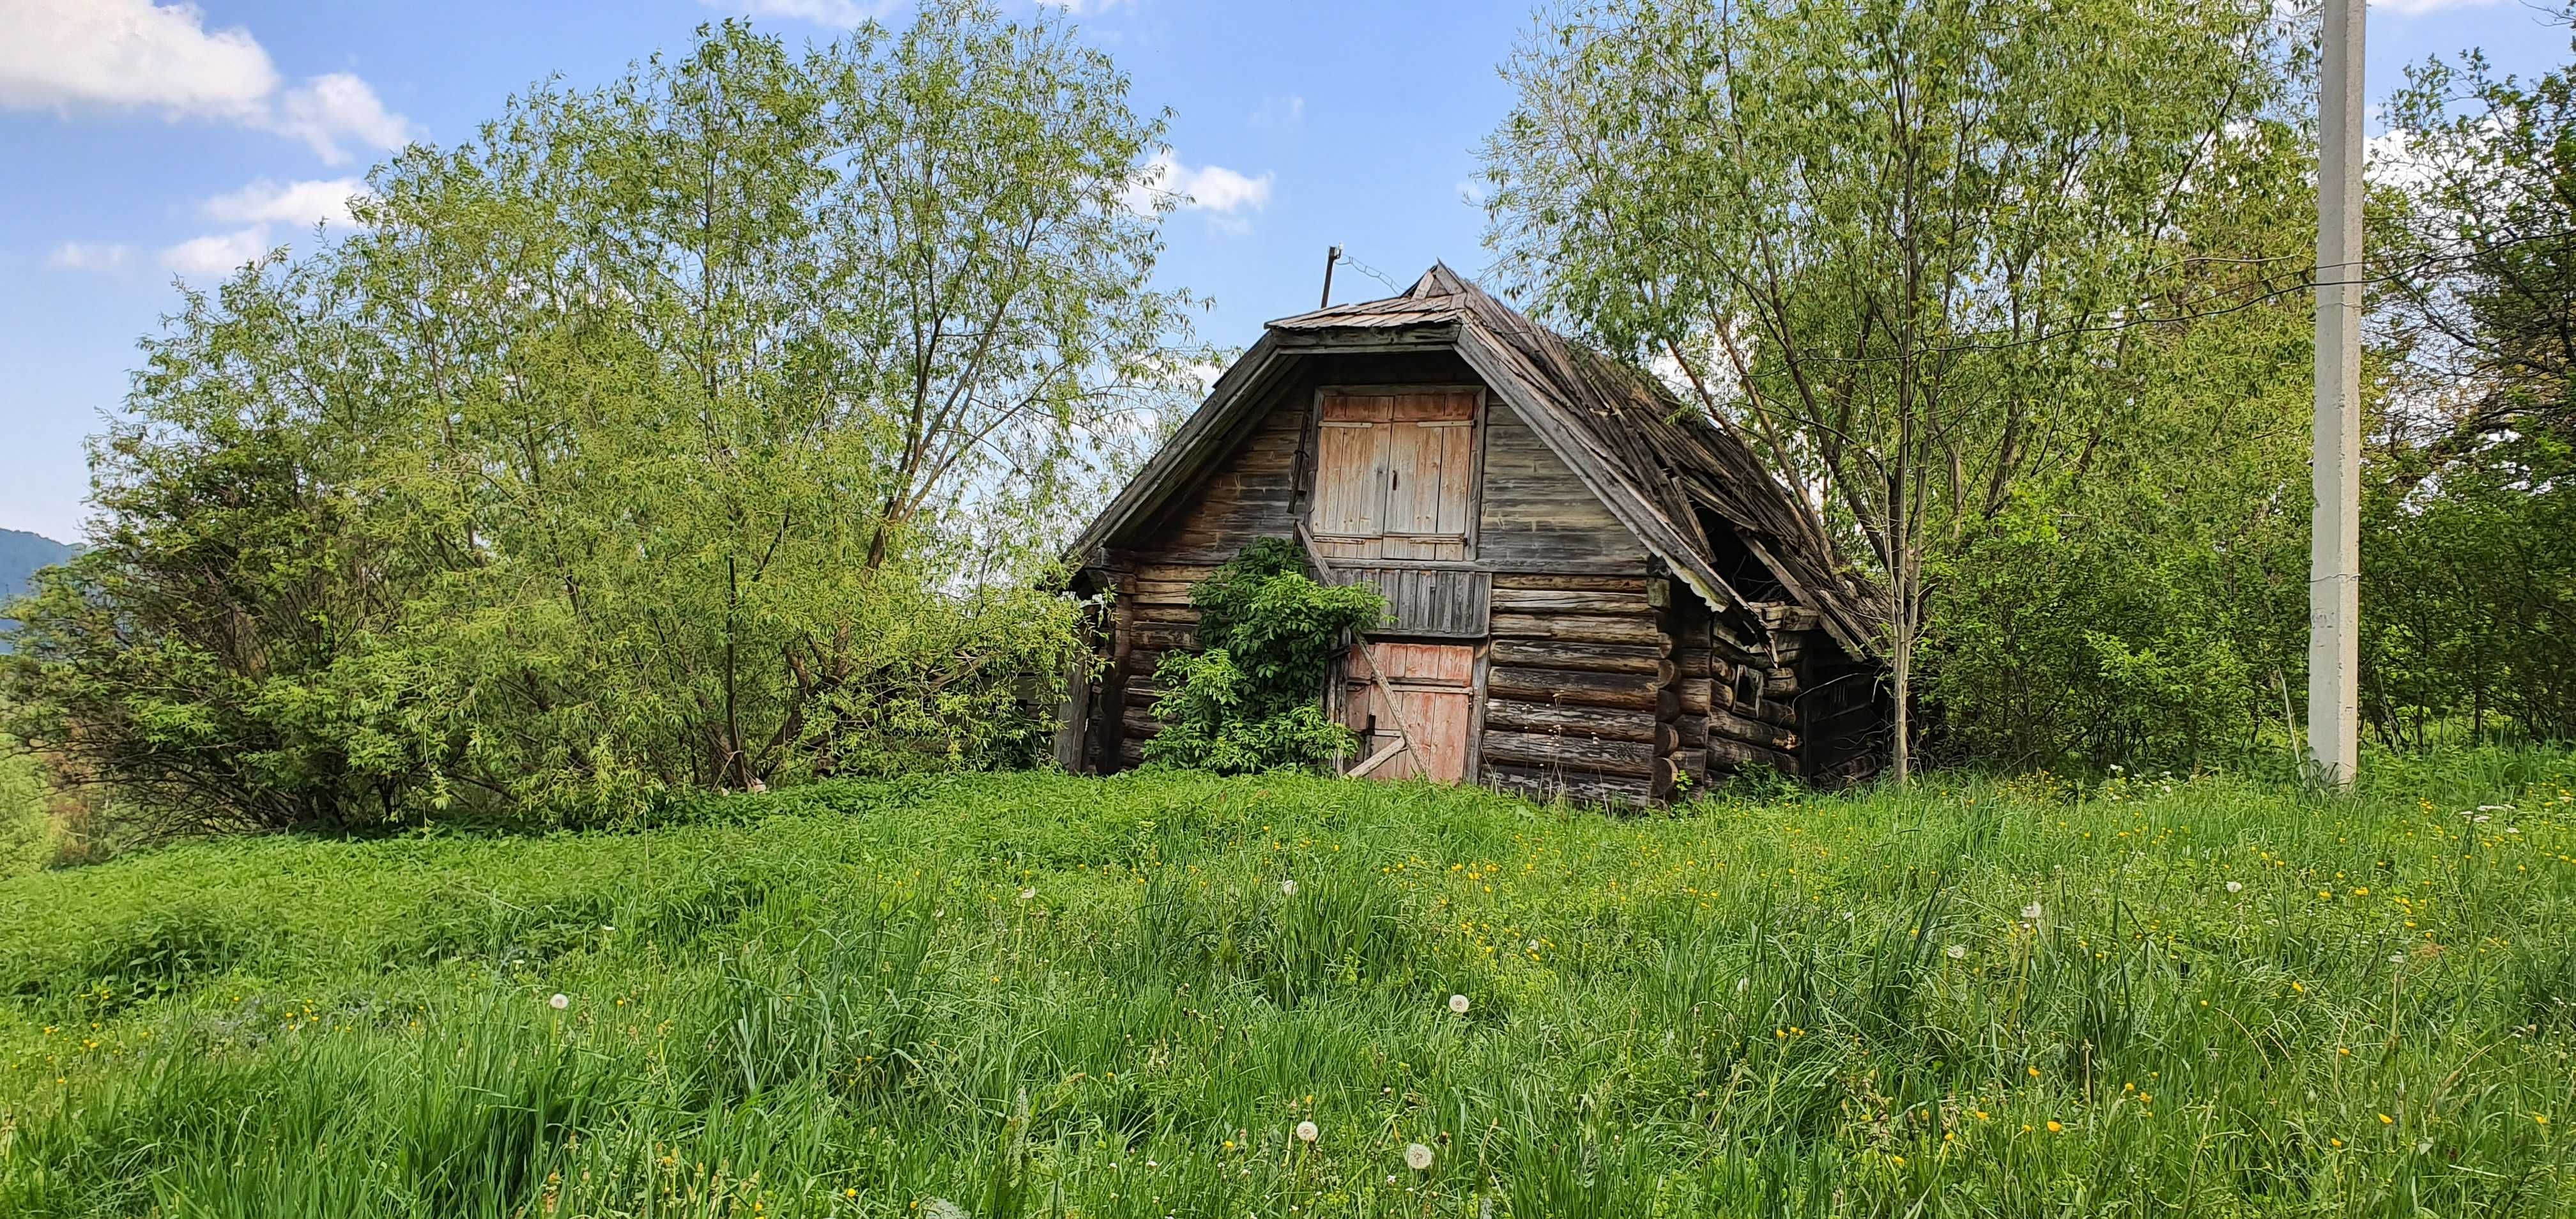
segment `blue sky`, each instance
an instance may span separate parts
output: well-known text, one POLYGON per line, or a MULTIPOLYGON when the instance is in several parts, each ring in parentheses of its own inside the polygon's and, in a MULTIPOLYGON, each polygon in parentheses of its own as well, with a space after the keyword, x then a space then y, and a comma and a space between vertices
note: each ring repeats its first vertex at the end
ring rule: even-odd
MULTIPOLYGON (((81 441, 122 398, 136 343, 175 305, 174 277, 205 283, 264 243, 308 243, 310 223, 334 211, 350 179, 407 138, 452 144, 528 83, 553 73, 578 86, 601 82, 655 49, 685 46, 697 24, 735 12, 792 38, 820 37, 882 6, 863 0, 442 0, 438 2, 207 0, 189 7, 146 0, 0 0, 0 370, 0 526, 76 538, 88 483, 81 441)), ((1176 110, 1168 135, 1179 178, 1203 203, 1170 219, 1163 280, 1214 298, 1201 335, 1220 344, 1248 344, 1263 320, 1312 306, 1328 244, 1402 284, 1437 257, 1471 272, 1485 266, 1481 213, 1460 195, 1477 170, 1476 147, 1511 101, 1494 70, 1530 23, 1530 0, 1079 0, 1073 20, 1131 74, 1138 108, 1176 110)), ((2401 0, 2372 7, 2367 68, 2374 98, 2425 54, 2482 45, 2504 69, 2532 73, 2566 58, 2566 34, 2514 0, 2401 0)), ((1385 287, 1347 265, 1337 276, 1337 300, 1385 294, 1385 287)))

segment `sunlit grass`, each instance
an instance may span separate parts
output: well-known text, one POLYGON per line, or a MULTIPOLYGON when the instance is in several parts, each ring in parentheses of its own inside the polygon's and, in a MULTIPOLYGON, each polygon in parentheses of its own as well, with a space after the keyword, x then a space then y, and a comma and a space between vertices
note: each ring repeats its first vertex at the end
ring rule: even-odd
POLYGON ((720 802, 691 825, 540 839, 213 842, 0 885, 0 1215, 1003 1215, 2288 1214, 2564 1214, 2576 1206, 2567 1128, 2576 1121, 2576 763, 2524 753, 2393 774, 2356 799, 2319 802, 2226 779, 1968 782, 1618 820, 1467 792, 1295 779, 1001 777, 892 787, 828 787, 720 802))

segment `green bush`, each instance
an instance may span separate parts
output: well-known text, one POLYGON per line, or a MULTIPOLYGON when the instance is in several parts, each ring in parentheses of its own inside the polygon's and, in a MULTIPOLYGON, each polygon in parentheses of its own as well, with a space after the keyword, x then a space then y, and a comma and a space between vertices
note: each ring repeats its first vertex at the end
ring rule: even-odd
POLYGON ((1156 680, 1165 693, 1154 706, 1166 727, 1143 748, 1148 762, 1233 774, 1273 769, 1315 767, 1356 747, 1350 730, 1325 718, 1320 705, 1321 690, 1351 631, 1375 627, 1384 615, 1384 597, 1370 584, 1324 586, 1308 577, 1296 545, 1283 538, 1258 540, 1191 590, 1204 652, 1168 654, 1157 667, 1156 680))

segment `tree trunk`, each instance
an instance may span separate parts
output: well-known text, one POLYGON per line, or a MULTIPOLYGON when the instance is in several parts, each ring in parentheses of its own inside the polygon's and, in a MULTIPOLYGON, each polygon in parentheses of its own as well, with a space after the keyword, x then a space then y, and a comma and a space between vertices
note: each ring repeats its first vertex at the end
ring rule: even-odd
POLYGON ((1892 717, 1893 738, 1890 762, 1891 774, 1900 786, 1910 782, 1912 766, 1910 734, 1911 727, 1910 706, 1912 667, 1919 624, 1918 600, 1913 589, 1913 548, 1901 542, 1894 548, 1899 557, 1893 577, 1893 633, 1890 662, 1894 703, 1892 717))

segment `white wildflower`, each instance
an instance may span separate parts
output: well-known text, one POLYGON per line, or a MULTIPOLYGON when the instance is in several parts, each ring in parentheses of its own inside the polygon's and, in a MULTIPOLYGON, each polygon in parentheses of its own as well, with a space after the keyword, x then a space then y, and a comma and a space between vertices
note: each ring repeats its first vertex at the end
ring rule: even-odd
POLYGON ((1460 994, 1452 994, 1447 1001, 1447 1005, 1452 1012, 1459 1015, 1466 1015, 1470 1009, 1471 1003, 1467 996, 1460 994))
POLYGON ((1963 960, 1966 956, 1968 951, 1965 945, 1959 944, 1952 944, 1946 948, 1945 953, 1951 960, 1963 960))
POLYGON ((1431 1168, 1434 1160, 1433 1150, 1427 1145, 1419 1143, 1411 1143, 1406 1147, 1404 1155, 1407 1166, 1416 1172, 1425 1172, 1431 1168))
POLYGON ((547 1001, 550 1007, 557 1010, 563 1010, 568 1008, 570 1001, 566 994, 558 992, 552 995, 547 1001))
POLYGON ((2244 886, 2241 881, 2231 880, 2225 883, 2226 891, 2232 894, 2241 892, 2244 886))
POLYGON ((1282 879, 1279 886, 1283 896, 1293 897, 1298 892, 1298 883, 1293 879, 1282 879))
POLYGON ((1022 888, 1018 895, 1019 901, 1026 902, 1032 900, 1036 895, 1036 890, 1032 887, 1022 888))
POLYGON ((1302 1120, 1294 1128, 1294 1135, 1299 1141, 1311 1144, 1317 1141, 1320 1131, 1316 1123, 1311 1120, 1302 1120))
POLYGON ((933 1197, 924 1200, 919 1211, 924 1219, 970 1219, 969 1211, 958 1204, 942 1198, 933 1197))
POLYGON ((2043 905, 2037 901, 2033 901, 2021 909, 2021 917, 2026 920, 2037 921, 2043 917, 2043 905))

